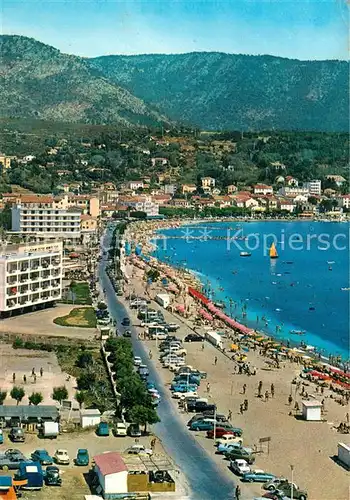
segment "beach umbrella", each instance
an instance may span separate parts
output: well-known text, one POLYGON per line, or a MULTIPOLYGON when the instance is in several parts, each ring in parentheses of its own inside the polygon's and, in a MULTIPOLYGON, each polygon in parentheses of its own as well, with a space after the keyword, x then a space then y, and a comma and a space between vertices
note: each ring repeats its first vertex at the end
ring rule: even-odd
POLYGON ((235 344, 231 344, 230 348, 232 351, 240 349, 239 348, 239 346, 235 344))

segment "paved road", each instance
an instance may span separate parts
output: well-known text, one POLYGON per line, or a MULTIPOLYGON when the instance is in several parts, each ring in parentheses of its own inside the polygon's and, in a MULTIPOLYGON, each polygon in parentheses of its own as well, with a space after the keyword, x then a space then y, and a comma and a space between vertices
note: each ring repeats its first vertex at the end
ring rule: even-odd
MULTIPOLYGON (((184 475, 191 490, 190 500, 232 500, 234 496, 234 483, 227 479, 209 456, 190 434, 184 426, 170 401, 169 392, 165 388, 152 362, 147 361, 151 379, 155 382, 160 393, 162 400, 158 408, 158 413, 161 420, 155 427, 155 433, 159 436, 166 451, 178 465, 184 475)), ((106 290, 106 299, 111 316, 117 321, 119 327, 123 317, 129 316, 123 305, 117 301, 113 288, 105 271, 106 261, 101 259, 99 270, 100 281, 102 288, 106 290)), ((149 360, 144 345, 137 338, 135 330, 132 341, 135 354, 140 356, 145 360, 149 360)), ((109 246, 111 236, 108 232, 104 239, 103 245, 105 249, 109 246)))

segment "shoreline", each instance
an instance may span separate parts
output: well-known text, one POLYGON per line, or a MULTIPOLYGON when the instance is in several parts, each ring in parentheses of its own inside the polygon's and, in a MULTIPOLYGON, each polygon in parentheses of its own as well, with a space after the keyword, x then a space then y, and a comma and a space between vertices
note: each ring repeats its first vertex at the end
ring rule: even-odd
MULTIPOLYGON (((131 236, 137 244, 141 246, 143 255, 150 259, 155 267, 166 266, 174 270, 175 273, 179 273, 181 278, 183 272, 191 275, 195 283, 195 287, 203 293, 205 285, 198 275, 198 271, 180 265, 178 266, 166 261, 160 260, 151 253, 155 250, 152 241, 156 239, 158 234, 161 234, 161 231, 194 225, 198 225, 199 221, 189 223, 189 219, 172 219, 174 220, 154 221, 144 221, 133 224, 133 230, 130 235, 127 229, 125 236, 131 236)), ((294 335, 300 339, 299 341, 287 335, 279 335, 275 332, 263 331, 260 324, 259 328, 246 325, 244 318, 238 319, 238 321, 262 336, 273 339, 286 347, 296 347, 304 351, 305 355, 320 361, 328 361, 345 369, 348 365, 349 361, 349 354, 346 359, 342 354, 341 356, 333 354, 336 350, 334 349, 330 350, 327 356, 321 353, 325 349, 303 342, 303 335, 294 335), (314 349, 305 349, 310 346, 314 349)), ((221 223, 230 222, 227 220, 223 220, 201 219, 206 222, 217 223, 221 223)), ((219 300, 211 299, 215 302, 227 302, 225 299, 219 300)), ((266 221, 258 219, 251 222, 264 222, 266 221)), ((280 222, 288 222, 291 220, 287 219, 280 222)), ((310 332, 311 335, 320 338, 315 334, 310 332)), ((241 302, 244 300, 240 298, 241 302)), ((338 349, 343 350, 343 348, 338 349)))
MULTIPOLYGON (((199 394, 210 399, 218 405, 220 412, 226 414, 232 410, 233 423, 244 428, 244 441, 247 446, 259 446, 259 439, 263 436, 272 436, 272 453, 258 453, 256 457, 256 467, 290 478, 289 463, 297 464, 297 484, 308 489, 310 500, 327 500, 335 498, 345 500, 347 488, 346 476, 343 470, 329 462, 329 458, 336 450, 336 442, 347 438, 335 433, 336 424, 343 421, 345 410, 334 402, 334 394, 327 386, 320 396, 316 395, 323 383, 322 378, 314 386, 315 379, 302 370, 310 365, 297 353, 281 357, 277 367, 273 356, 263 344, 245 343, 238 335, 217 323, 213 328, 225 332, 225 341, 229 346, 233 341, 241 347, 239 351, 230 352, 219 350, 206 341, 204 351, 199 342, 185 344, 187 351, 186 363, 207 372, 211 387, 209 395, 205 391, 205 387, 200 387, 199 394), (326 408, 323 420, 328 423, 306 422, 301 420, 287 401, 289 394, 293 394, 293 402, 301 399, 325 398, 326 408), (267 401, 257 396, 256 389, 259 380, 263 380, 264 390, 274 383, 276 394, 267 401), (257 377, 236 371, 243 362, 257 370, 257 377), (242 415, 238 410, 243 398, 249 399, 249 410, 242 415), (306 383, 308 395, 299 392, 299 383, 303 388, 306 383), (303 452, 304 445, 310 450, 308 455, 303 452), (218 364, 212 362, 214 357, 218 357, 218 364), (242 382, 248 387, 242 392, 242 382), (300 378, 300 373, 309 378, 300 378), (249 346, 246 352, 245 345, 249 346)), ((181 324, 179 335, 181 339, 191 331, 204 332, 207 325, 203 320, 197 321, 196 318, 199 307, 193 299, 184 294, 174 297, 175 302, 183 303, 187 315, 162 309, 154 300, 156 293, 165 292, 159 280, 147 286, 145 276, 150 264, 155 266, 158 262, 152 256, 149 262, 142 261, 139 257, 131 256, 125 260, 129 278, 125 291, 133 291, 140 296, 145 296, 152 300, 152 307, 163 311, 168 321, 174 321, 181 324)), ((144 338, 143 329, 136 323, 136 327, 142 340, 166 384, 171 384, 172 373, 162 368, 157 359, 159 355, 156 342, 144 338)), ((228 463, 219 455, 214 454, 213 442, 205 437, 205 433, 190 433, 211 454, 213 461, 235 481, 240 481, 227 470, 228 463)), ((259 496, 260 485, 242 485, 242 499, 249 500, 254 496, 259 496)), ((184 422, 191 417, 179 412, 184 422)), ((168 265, 159 263, 167 269, 173 269, 168 265)))

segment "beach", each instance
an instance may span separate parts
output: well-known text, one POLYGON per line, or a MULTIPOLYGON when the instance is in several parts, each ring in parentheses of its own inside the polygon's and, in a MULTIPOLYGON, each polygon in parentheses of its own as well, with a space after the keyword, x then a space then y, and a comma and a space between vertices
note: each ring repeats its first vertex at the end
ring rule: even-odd
MULTIPOLYGON (((231 422, 244 429, 244 443, 258 449, 256 466, 272 473, 290 478, 291 472, 290 466, 294 464, 294 481, 309 492, 309 499, 345 500, 348 496, 348 473, 330 458, 337 454, 337 442, 347 442, 347 436, 337 432, 335 427, 346 421, 347 407, 346 390, 341 389, 343 395, 330 389, 328 382, 323 389, 319 383, 300 378, 301 371, 313 360, 304 351, 289 351, 266 345, 266 339, 246 341, 239 333, 216 319, 210 323, 217 330, 223 332, 224 353, 205 342, 203 351, 200 343, 186 344, 187 354, 187 363, 207 372, 210 386, 209 396, 218 406, 221 413, 232 412, 231 422), (295 411, 295 401, 301 409, 302 400, 323 400, 322 422, 306 422, 300 418, 300 411, 295 411), (238 373, 241 358, 256 375, 238 373), (266 444, 260 444, 259 439, 271 437, 268 454, 266 444), (241 414, 240 407, 246 398, 249 409, 241 414), (262 383, 262 397, 258 397, 258 382, 262 383), (274 351, 281 352, 276 363, 274 351), (231 344, 236 346, 231 353, 231 344)), ((160 270, 176 290, 172 295, 173 313, 165 312, 167 320, 181 324, 181 329, 177 335, 181 338, 194 329, 202 334, 205 330, 205 319, 197 320, 202 305, 187 293, 189 287, 199 286, 198 280, 189 273, 174 269, 151 258, 151 263, 131 255, 126 261, 126 273, 129 279, 125 289, 126 294, 134 293, 152 298, 158 293, 166 291, 160 280, 148 285, 144 275, 149 265, 160 270), (181 315, 175 309, 184 311, 181 315)), ((159 223, 154 223, 146 229, 142 223, 137 227, 133 226, 127 237, 142 244, 145 253, 152 231, 159 229, 159 223), (138 238, 140 226, 143 232, 138 238)), ((204 437, 205 433, 197 433, 196 438, 226 472, 232 475, 227 469, 228 463, 213 453, 213 442, 204 437)), ((253 498, 261 488, 257 485, 247 485, 242 488, 244 498, 253 498)), ((158 367, 156 341, 145 340, 153 361, 158 367)), ((171 383, 172 375, 168 370, 158 369, 166 383, 171 383)), ((207 396, 206 384, 202 384, 199 393, 207 396)), ((182 415, 184 421, 190 417, 182 415)), ((137 329, 142 336, 143 329, 137 329)), ((160 308, 153 303, 151 307, 160 308)))

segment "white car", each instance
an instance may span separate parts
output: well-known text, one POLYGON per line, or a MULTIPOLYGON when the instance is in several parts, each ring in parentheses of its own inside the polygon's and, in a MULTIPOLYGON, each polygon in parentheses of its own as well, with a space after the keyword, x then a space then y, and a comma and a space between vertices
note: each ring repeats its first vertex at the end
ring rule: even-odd
POLYGON ((173 398, 176 399, 184 400, 187 397, 198 397, 198 396, 197 392, 193 391, 194 392, 191 391, 183 393, 178 392, 174 392, 172 395, 173 398))
POLYGON ((241 476, 245 473, 251 472, 251 469, 246 460, 242 459, 235 459, 230 462, 230 466, 232 471, 241 476))
POLYGON ((57 449, 53 457, 55 462, 58 464, 65 465, 69 465, 70 461, 70 459, 67 450, 63 449, 57 449))
POLYGON ((215 443, 215 446, 218 446, 220 444, 224 444, 237 443, 241 444, 243 443, 243 439, 237 436, 235 436, 232 434, 224 434, 221 438, 217 439, 215 443))
POLYGON ((148 389, 148 393, 150 394, 152 398, 156 399, 160 399, 161 397, 158 390, 156 389, 148 389))
POLYGON ((153 453, 154 452, 150 449, 145 448, 145 446, 141 444, 135 444, 125 450, 125 453, 129 454, 144 455, 152 455, 153 453))
POLYGON ((140 366, 142 363, 142 361, 141 357, 137 356, 135 356, 134 359, 134 365, 136 366, 140 366))

